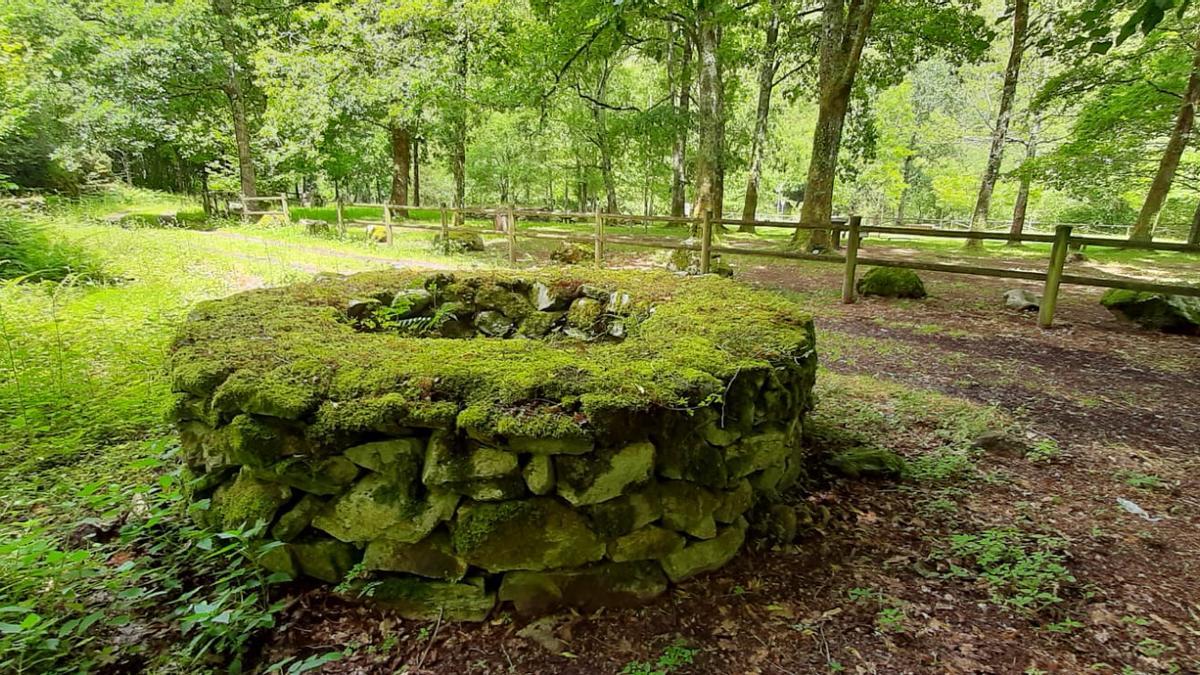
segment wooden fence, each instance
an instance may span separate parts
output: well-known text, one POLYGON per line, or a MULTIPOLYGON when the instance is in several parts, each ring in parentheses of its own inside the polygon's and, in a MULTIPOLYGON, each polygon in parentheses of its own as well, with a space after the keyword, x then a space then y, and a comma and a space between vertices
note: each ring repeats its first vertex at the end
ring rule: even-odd
POLYGON ((248 220, 251 216, 278 215, 290 221, 291 216, 288 202, 288 198, 286 193, 282 193, 278 195, 256 196, 252 197, 244 196, 239 197, 242 205, 241 216, 243 220, 248 220), (279 203, 279 209, 257 210, 251 206, 263 203, 271 203, 274 202, 279 203))
POLYGON ((861 216, 836 217, 827 225, 817 226, 785 221, 714 218, 708 212, 695 217, 656 216, 528 210, 515 209, 511 206, 494 208, 454 208, 439 206, 440 224, 426 225, 394 221, 393 212, 422 209, 415 206, 337 202, 337 226, 343 234, 347 225, 384 226, 388 244, 393 241, 393 229, 439 232, 442 244, 449 252, 451 232, 463 230, 507 239, 508 262, 516 263, 518 238, 552 240, 592 245, 596 267, 604 266, 606 245, 616 245, 698 252, 700 272, 709 273, 713 255, 740 255, 823 262, 843 265, 845 270, 842 291, 842 302, 849 304, 857 300, 855 286, 858 265, 887 267, 1043 282, 1043 296, 1039 312, 1039 325, 1044 328, 1052 326, 1060 285, 1068 284, 1200 297, 1200 286, 1156 283, 1127 278, 1107 278, 1065 274, 1064 267, 1070 250, 1088 245, 1125 249, 1200 253, 1200 246, 1177 243, 1145 243, 1105 237, 1075 236, 1070 225, 1058 225, 1053 235, 958 231, 888 226, 863 226, 861 216), (882 234, 965 240, 1050 243, 1052 252, 1044 271, 859 256, 864 236, 882 234), (713 245, 713 235, 717 226, 745 226, 799 230, 833 230, 835 243, 846 233, 845 254, 713 245), (692 228, 699 241, 610 234, 607 230, 611 223, 652 223, 685 224, 692 228), (541 221, 591 221, 591 235, 530 231, 518 232, 516 225, 519 218, 541 221), (382 208, 382 221, 344 218, 345 206, 364 206, 382 208), (492 230, 451 225, 467 216, 491 217, 499 226, 492 230))

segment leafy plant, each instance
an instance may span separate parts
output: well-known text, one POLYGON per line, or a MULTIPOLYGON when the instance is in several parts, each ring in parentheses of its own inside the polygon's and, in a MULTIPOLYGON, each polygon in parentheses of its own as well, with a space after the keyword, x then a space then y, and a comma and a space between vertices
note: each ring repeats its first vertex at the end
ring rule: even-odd
POLYGON ((698 649, 687 647, 683 642, 678 642, 666 648, 655 663, 635 661, 629 663, 620 671, 620 675, 667 675, 682 666, 692 664, 698 649))
POLYGON ((24 216, 0 210, 0 279, 19 279, 24 282, 49 281, 60 281, 72 277, 80 281, 91 282, 105 281, 107 277, 99 260, 84 248, 52 236, 44 225, 24 216))
POLYGON ((1061 449, 1056 441, 1050 438, 1044 438, 1036 442, 1026 453, 1026 458, 1033 462, 1049 462, 1058 458, 1061 454, 1061 449))
POLYGON ((971 534, 954 534, 950 540, 950 554, 970 567, 965 567, 952 562, 950 572, 956 576, 981 579, 990 590, 992 601, 1034 613, 1061 602, 1060 594, 1063 587, 1076 581, 1065 564, 1065 541, 1059 538, 1037 534, 1028 534, 1013 528, 997 528, 971 534))

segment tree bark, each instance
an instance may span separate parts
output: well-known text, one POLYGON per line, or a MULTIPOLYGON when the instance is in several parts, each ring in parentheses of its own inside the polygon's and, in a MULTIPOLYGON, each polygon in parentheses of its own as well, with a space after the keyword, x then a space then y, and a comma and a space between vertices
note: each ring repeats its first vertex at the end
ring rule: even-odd
MULTIPOLYGON (((389 204, 398 205, 407 205, 410 179, 411 155, 411 135, 407 126, 393 122, 389 128, 391 149, 392 167, 392 177, 389 204)), ((399 209, 394 212, 397 217, 407 218, 407 209, 399 209)))
POLYGON ((420 156, 421 142, 420 138, 414 138, 412 144, 412 202, 413 206, 420 206, 421 202, 420 193, 420 156))
POLYGON ((827 227, 831 224, 833 189, 842 132, 851 94, 878 0, 850 0, 848 5, 842 0, 825 0, 822 11, 822 31, 819 50, 818 89, 818 119, 814 132, 811 156, 800 219, 802 223, 819 229, 798 229, 792 243, 814 250, 831 248, 831 232, 827 227))
MULTIPOLYGON (((769 0, 769 15, 765 31, 764 49, 760 66, 758 86, 759 86, 754 129, 752 140, 748 182, 744 199, 742 219, 748 221, 754 220, 756 215, 763 157, 766 140, 773 87, 779 65, 777 56, 780 15, 778 0, 769 0)), ((755 227, 751 224, 743 224, 739 228, 740 232, 754 233, 755 227)))
POLYGON ((678 82, 676 86, 676 111, 680 124, 674 139, 672 154, 671 215, 675 217, 683 217, 686 206, 686 150, 688 135, 692 77, 691 66, 692 45, 685 31, 680 33, 678 82))
POLYGON ((1197 107, 1200 103, 1200 36, 1195 43, 1191 75, 1173 128, 1155 176, 1148 191, 1137 220, 1130 235, 1130 240, 1148 242, 1152 239, 1153 231, 1165 202, 1193 126, 1197 107))
POLYGON ((697 102, 699 131, 695 167, 697 187, 695 213, 711 212, 714 218, 721 218, 723 205, 724 137, 723 82, 722 65, 718 54, 721 41, 721 29, 715 15, 715 5, 719 0, 706 1, 702 0, 696 12, 697 54, 700 76, 697 102))
MULTIPOLYGON (((451 167, 454 183, 454 207, 461 210, 465 205, 465 175, 467 132, 467 112, 465 101, 469 68, 469 42, 467 36, 460 40, 455 87, 457 98, 452 125, 452 134, 451 167)), ((454 226, 461 226, 463 222, 463 215, 461 211, 455 211, 454 226)))
MULTIPOLYGON (((1010 234, 1013 238, 1008 242, 1008 246, 1019 246, 1023 243, 1016 238, 1021 236, 1026 220, 1027 208, 1032 179, 1027 171, 1021 174, 1010 230, 1010 234)), ((1037 143, 1040 130, 1040 116, 1033 112, 1033 118, 1028 139, 1026 143, 1026 153, 1025 162, 1030 163, 1037 157, 1037 143)))
POLYGON ((250 129, 246 111, 244 91, 241 74, 241 50, 236 30, 234 26, 234 10, 231 0, 212 0, 212 9, 223 25, 218 27, 220 42, 230 61, 226 81, 220 86, 229 103, 232 117, 238 159, 240 186, 242 195, 248 197, 257 197, 255 167, 252 154, 250 129))
POLYGON ((1193 217, 1187 243, 1194 246, 1200 246, 1200 202, 1198 202, 1193 217))
MULTIPOLYGON (((981 181, 980 187, 970 226, 971 231, 980 231, 986 229, 991 200, 1000 169, 1007 138, 1013 103, 1018 82, 1028 22, 1028 0, 1013 0, 1013 28, 1011 49, 1006 67, 996 124, 992 136, 988 159, 981 181)), ((968 238, 965 247, 975 249, 982 248, 982 240, 968 238)))
POLYGON ((594 125, 594 135, 593 140, 600 154, 600 165, 606 198, 605 213, 618 213, 615 179, 613 169, 612 149, 607 126, 607 110, 604 104, 606 100, 608 80, 611 73, 611 65, 606 62, 603 66, 594 101, 590 102, 594 125))
POLYGON ((910 185, 912 180, 913 166, 917 154, 913 150, 917 141, 917 134, 914 130, 910 136, 909 148, 909 152, 906 154, 902 169, 902 178, 905 184, 898 200, 895 222, 895 226, 903 226, 907 198, 911 191, 910 185))

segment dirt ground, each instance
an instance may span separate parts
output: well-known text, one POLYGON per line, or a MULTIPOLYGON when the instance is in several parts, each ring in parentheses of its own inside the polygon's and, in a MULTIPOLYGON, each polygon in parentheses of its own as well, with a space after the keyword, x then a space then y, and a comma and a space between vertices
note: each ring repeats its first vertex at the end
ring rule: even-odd
POLYGON ((815 445, 861 432, 847 397, 864 391, 860 413, 883 419, 884 438, 874 440, 912 459, 947 444, 935 409, 925 418, 893 414, 894 391, 932 392, 992 407, 1020 428, 1026 441, 1050 443, 1057 451, 1037 462, 1019 453, 977 453, 963 479, 880 481, 820 478, 792 500, 828 510, 829 522, 817 522, 789 547, 751 546, 724 570, 680 585, 647 607, 588 615, 565 613, 533 623, 503 614, 481 625, 414 622, 340 600, 322 590, 298 588, 272 641, 262 646, 265 663, 290 655, 342 650, 348 655, 321 670, 333 673, 911 673, 1200 673, 1200 338, 1152 333, 1120 322, 1097 304, 1098 291, 1067 288, 1054 330, 1042 331, 1031 314, 1005 309, 999 295, 1015 283, 922 272, 931 297, 923 301, 864 300, 852 306, 837 303, 840 267, 799 264, 792 266, 743 266, 739 277, 755 285, 789 291, 814 311, 825 379, 839 382, 839 391, 821 391, 834 409, 819 407, 812 424, 842 433, 814 434, 815 445), (1001 602, 977 575, 956 573, 961 561, 945 552, 953 536, 1004 527, 1055 538, 1071 578, 1059 590, 1060 600, 1034 614, 1001 602), (1120 497, 1145 509, 1141 517, 1117 504, 1120 497), (670 659, 671 646, 686 647, 687 659, 670 659), (874 381, 885 387, 870 401, 874 381))

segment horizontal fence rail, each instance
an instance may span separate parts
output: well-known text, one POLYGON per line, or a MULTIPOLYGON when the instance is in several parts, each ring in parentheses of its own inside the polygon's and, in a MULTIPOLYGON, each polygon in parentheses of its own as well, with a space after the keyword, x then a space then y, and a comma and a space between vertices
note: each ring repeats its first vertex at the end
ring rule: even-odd
MULTIPOLYGON (((826 226, 783 221, 713 218, 708 212, 693 216, 640 215, 518 209, 511 207, 427 207, 391 204, 351 203, 338 201, 337 205, 337 227, 344 235, 347 225, 365 226, 369 235, 376 227, 383 227, 384 243, 392 243, 394 229, 435 232, 444 252, 451 251, 450 233, 464 230, 482 236, 506 238, 509 263, 516 263, 518 238, 592 244, 595 266, 603 267, 607 245, 699 252, 700 273, 710 273, 713 255, 736 255, 833 263, 845 266, 841 299, 848 304, 856 301, 857 266, 863 265, 1040 282, 1044 285, 1038 325, 1048 329, 1052 324, 1061 284, 1109 288, 1200 297, 1200 286, 1157 283, 1122 277, 1106 278, 1063 273, 1069 251, 1086 246, 1095 246, 1152 251, 1192 252, 1200 255, 1200 246, 1168 242, 1135 242, 1117 238, 1073 235, 1071 225, 1059 225, 1053 235, 890 226, 863 226, 861 216, 833 217, 826 226), (1016 269, 999 267, 858 256, 864 237, 872 234, 927 238, 1052 244, 1049 263, 1044 270, 1016 269), (834 248, 841 248, 841 234, 846 234, 844 254, 758 248, 735 245, 714 245, 714 229, 725 226, 832 231, 834 248), (615 223, 657 223, 689 225, 690 238, 682 240, 624 234, 609 234, 606 227, 615 223), (530 230, 518 231, 517 221, 522 218, 529 222, 592 222, 591 235, 530 230), (414 210, 438 210, 439 225, 424 225, 394 221, 393 214, 414 210), (383 220, 345 219, 344 209, 351 206, 381 208, 383 220), (491 229, 462 226, 465 216, 491 218, 495 226, 491 229)), ((286 195, 254 199, 281 200, 283 211, 287 211, 286 195)))

